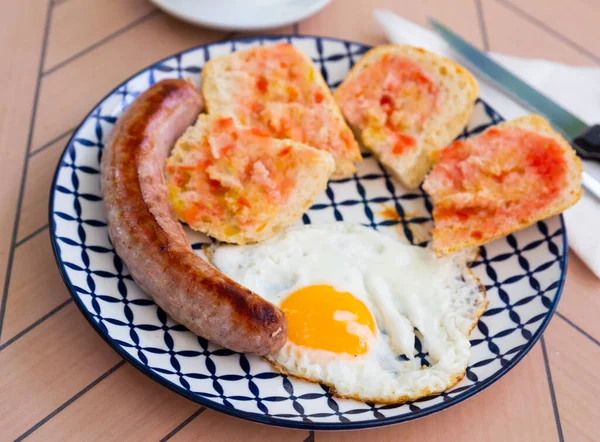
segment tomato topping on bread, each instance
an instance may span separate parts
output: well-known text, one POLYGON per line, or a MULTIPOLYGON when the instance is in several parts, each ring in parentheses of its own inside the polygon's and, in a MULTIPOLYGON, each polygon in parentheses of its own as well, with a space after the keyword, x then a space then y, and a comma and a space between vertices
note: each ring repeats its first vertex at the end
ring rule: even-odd
POLYGON ((220 240, 242 244, 264 240, 274 235, 284 227, 298 220, 310 206, 318 193, 326 187, 327 181, 335 167, 331 154, 297 142, 275 139, 259 129, 239 125, 232 117, 216 115, 201 115, 195 126, 190 127, 178 141, 167 161, 166 175, 172 201, 177 217, 194 229, 208 234, 220 240))
POLYGON ((571 146, 541 117, 531 115, 492 127, 476 137, 453 143, 435 154, 437 162, 425 180, 423 187, 430 195, 434 204, 433 248, 441 255, 465 248, 480 245, 530 225, 535 222, 561 212, 578 201, 581 194, 581 163, 571 146))
POLYGON ((302 142, 332 154, 336 162, 336 169, 332 178, 341 178, 351 176, 357 170, 353 162, 361 160, 359 147, 318 69, 301 51, 286 43, 257 47, 212 59, 204 67, 202 73, 202 90, 209 112, 235 115, 242 124, 259 128, 274 137, 302 142))
POLYGON ((430 167, 430 154, 448 144, 459 135, 470 117, 478 91, 478 85, 470 73, 452 61, 418 48, 396 45, 378 46, 365 54, 334 93, 336 99, 346 119, 367 148, 371 150, 378 158, 406 187, 413 188, 419 186, 430 167))

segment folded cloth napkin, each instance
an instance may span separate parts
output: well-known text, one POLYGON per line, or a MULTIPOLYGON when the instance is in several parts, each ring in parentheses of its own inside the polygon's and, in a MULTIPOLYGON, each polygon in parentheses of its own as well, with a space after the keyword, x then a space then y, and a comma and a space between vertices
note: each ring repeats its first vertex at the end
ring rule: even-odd
MULTIPOLYGON (((494 53, 489 53, 490 57, 510 71, 571 112, 589 125, 600 122, 600 68, 574 67, 563 64, 534 59, 527 59, 494 53)), ((564 213, 566 222, 570 247, 600 279, 600 201, 592 194, 585 191, 580 201, 564 213)), ((374 17, 382 27, 389 40, 395 43, 418 46, 449 58, 458 57, 444 40, 432 31, 428 30, 389 11, 374 9, 374 17)), ((496 109, 506 120, 532 113, 486 81, 480 80, 480 95, 496 109)), ((600 164, 584 160, 584 170, 600 181, 600 164)))

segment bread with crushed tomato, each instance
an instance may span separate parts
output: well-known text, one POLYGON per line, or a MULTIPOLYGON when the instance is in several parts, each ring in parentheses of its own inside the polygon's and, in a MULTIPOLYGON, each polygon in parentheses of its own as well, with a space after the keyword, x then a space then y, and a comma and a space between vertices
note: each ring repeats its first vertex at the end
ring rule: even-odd
POLYGON ((325 189, 329 178, 335 167, 333 157, 329 153, 298 142, 275 139, 257 129, 242 126, 231 117, 227 116, 201 114, 195 125, 190 127, 177 142, 167 161, 165 171, 171 199, 177 217, 194 229, 224 242, 243 244, 263 241, 275 235, 284 228, 296 222, 312 204, 318 193, 325 189))
POLYGON ((456 142, 437 153, 435 164, 424 182, 423 187, 430 195, 434 204, 433 216, 434 224, 432 246, 438 255, 445 255, 462 249, 479 246, 533 224, 538 221, 560 213, 576 203, 581 195, 581 162, 568 142, 541 117, 536 115, 529 115, 494 126, 475 137, 456 142))
POLYGON ((259 46, 214 58, 206 63, 202 71, 202 90, 208 112, 235 115, 241 123, 260 128, 277 138, 285 138, 304 143, 333 154, 336 166, 332 179, 349 178, 356 170, 355 162, 362 160, 359 146, 344 119, 319 69, 301 50, 287 43, 259 46))
POLYGON ((420 185, 431 165, 430 157, 433 152, 444 147, 459 135, 468 122, 478 94, 478 85, 475 79, 465 68, 450 60, 422 49, 409 46, 391 44, 376 47, 367 52, 352 69, 340 86, 334 92, 334 96, 351 127, 362 142, 394 176, 410 189, 420 185), (423 89, 413 88, 417 80, 422 80, 423 89), (427 109, 418 115, 410 112, 421 107, 427 109), (428 99, 427 93, 433 94, 432 90, 437 91, 434 99, 428 99))

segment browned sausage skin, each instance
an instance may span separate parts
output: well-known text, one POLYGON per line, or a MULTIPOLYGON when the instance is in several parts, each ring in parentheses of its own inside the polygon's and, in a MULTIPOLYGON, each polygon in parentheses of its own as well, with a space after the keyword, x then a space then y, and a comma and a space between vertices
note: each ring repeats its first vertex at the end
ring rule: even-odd
POLYGON ((194 253, 173 211, 163 173, 165 161, 176 140, 195 119, 203 107, 202 97, 194 85, 184 80, 162 80, 140 95, 123 113, 112 130, 102 158, 102 190, 109 234, 117 253, 127 265, 133 278, 159 306, 179 322, 198 335, 232 350, 262 355, 279 350, 286 340, 287 326, 283 313, 275 306, 225 276, 194 253))

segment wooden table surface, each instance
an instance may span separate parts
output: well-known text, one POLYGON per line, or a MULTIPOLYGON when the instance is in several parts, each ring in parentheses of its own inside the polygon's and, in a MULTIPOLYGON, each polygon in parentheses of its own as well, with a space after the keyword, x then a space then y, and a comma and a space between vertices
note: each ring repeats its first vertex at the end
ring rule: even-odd
MULTIPOLYGON (((353 432, 313 432, 275 428, 249 423, 205 409, 150 380, 122 359, 95 333, 74 305, 56 269, 49 241, 47 211, 50 180, 64 145, 82 117, 114 86, 151 62, 195 45, 241 35, 197 28, 180 22, 158 11, 146 0, 3 0, 0 18, 0 85, 0 155, 0 278, 3 290, 0 307, 0 440, 199 440, 254 441, 273 440, 300 441, 406 441, 431 440, 498 441, 600 440, 600 320, 600 282, 571 252, 566 286, 557 313, 543 337, 519 365, 499 381, 475 397, 438 414, 403 425, 353 432)), ((370 44, 384 43, 384 37, 370 16, 372 6, 386 7, 422 25, 428 15, 433 15, 483 49, 589 66, 600 65, 600 3, 596 0, 377 0, 336 0, 316 16, 275 32, 309 34, 339 37, 370 44)))

